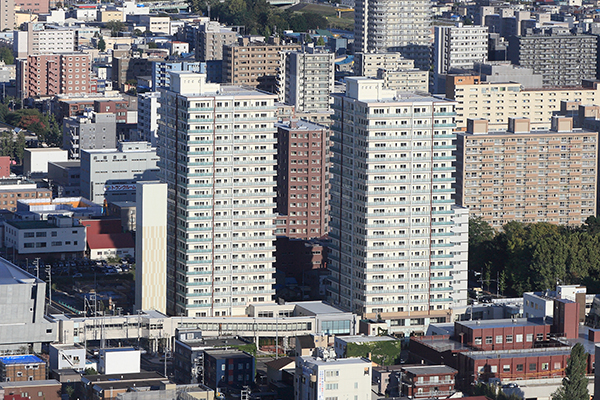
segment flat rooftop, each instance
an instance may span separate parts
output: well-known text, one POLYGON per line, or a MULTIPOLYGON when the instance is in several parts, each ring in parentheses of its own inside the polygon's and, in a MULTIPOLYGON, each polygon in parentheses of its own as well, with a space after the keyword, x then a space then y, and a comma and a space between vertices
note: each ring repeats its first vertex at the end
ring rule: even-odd
POLYGON ((34 387, 47 386, 54 385, 61 386, 62 384, 56 380, 35 380, 34 381, 30 381, 8 382, 1 382, 0 387, 4 388, 19 387, 34 387))
MULTIPOLYGON (((344 314, 345 312, 337 308, 322 301, 304 301, 300 302, 290 302, 285 304, 289 305, 293 305, 297 308, 301 308, 312 314, 316 315, 321 314, 344 314)), ((294 313, 297 314, 297 312, 294 313)))
POLYGON ((30 221, 21 221, 12 220, 10 221, 6 221, 6 223, 18 229, 44 229, 57 228, 56 225, 44 220, 30 221))
POLYGON ((458 371, 448 366, 444 365, 427 365, 425 366, 408 366, 404 367, 404 370, 410 373, 417 375, 429 375, 450 374, 454 374, 458 372, 458 371))
POLYGON ((372 365, 371 361, 361 358, 345 358, 333 359, 333 358, 325 360, 320 358, 318 358, 311 356, 304 356, 299 358, 303 359, 302 360, 315 365, 328 365, 328 366, 336 364, 353 365, 359 364, 363 364, 372 365))
POLYGON ((393 337, 385 336, 371 336, 357 335, 355 336, 341 336, 337 337, 340 341, 348 343, 358 343, 373 342, 394 341, 399 340, 393 337))
POLYGON ((470 351, 472 348, 450 338, 437 337, 433 336, 430 340, 427 335, 422 337, 416 337, 411 339, 429 346, 440 352, 447 351, 470 351))
POLYGON ((529 318, 531 319, 523 318, 518 318, 516 319, 506 319, 486 320, 464 321, 456 321, 455 324, 464 326, 472 329, 476 329, 481 328, 481 329, 502 328, 513 326, 525 327, 526 326, 539 326, 548 325, 543 318, 529 318))
POLYGON ((253 357, 246 353, 241 350, 235 349, 206 349, 205 353, 217 359, 230 358, 247 358, 248 356, 253 357))
POLYGON ((6 356, 0 357, 0 361, 5 365, 30 364, 36 364, 45 363, 45 361, 38 357, 34 355, 17 355, 15 356, 6 356))

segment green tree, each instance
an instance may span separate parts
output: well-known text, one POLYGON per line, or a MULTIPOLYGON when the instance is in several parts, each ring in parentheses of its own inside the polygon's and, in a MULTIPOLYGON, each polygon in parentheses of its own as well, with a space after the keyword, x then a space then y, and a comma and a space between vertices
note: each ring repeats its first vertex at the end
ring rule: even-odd
POLYGON ((14 157, 14 141, 12 136, 12 132, 8 131, 4 131, 0 133, 0 155, 14 157))
POLYGON ((6 65, 10 64, 14 64, 14 55, 12 51, 9 47, 5 46, 1 46, 0 49, 0 60, 4 61, 6 65))
POLYGON ((588 389, 588 378, 586 377, 587 365, 587 354, 582 344, 578 343, 572 348, 570 357, 568 360, 564 379, 563 377, 562 385, 552 396, 552 400, 588 400, 590 397, 588 389))
POLYGON ((158 48, 158 47, 157 43, 153 42, 149 42, 148 44, 148 48, 150 49, 154 49, 158 48))
POLYGON ((111 36, 116 37, 114 36, 118 36, 118 33, 125 30, 125 25, 122 21, 118 21, 114 20, 115 21, 110 21, 106 23, 105 27, 111 30, 111 36))
POLYGON ((61 124, 55 118, 54 114, 50 114, 48 118, 49 124, 50 126, 44 139, 45 143, 50 147, 60 147, 62 144, 62 136, 63 136, 61 124))
POLYGON ((323 37, 321 36, 320 36, 317 41, 316 45, 319 46, 325 46, 325 41, 323 37))
POLYGON ((104 39, 103 38, 99 38, 101 39, 98 42, 98 49, 100 52, 104 52, 106 49, 106 43, 104 39))
POLYGON ((142 36, 143 34, 143 33, 140 29, 136 28, 135 30, 134 28, 133 34, 136 36, 142 36))
POLYGON ((90 367, 85 369, 84 372, 85 375, 98 375, 98 371, 97 373, 96 369, 90 367))
POLYGON ((17 135, 14 147, 14 157, 17 161, 19 164, 23 164, 24 152, 26 146, 26 142, 25 135, 23 131, 20 131, 17 135))

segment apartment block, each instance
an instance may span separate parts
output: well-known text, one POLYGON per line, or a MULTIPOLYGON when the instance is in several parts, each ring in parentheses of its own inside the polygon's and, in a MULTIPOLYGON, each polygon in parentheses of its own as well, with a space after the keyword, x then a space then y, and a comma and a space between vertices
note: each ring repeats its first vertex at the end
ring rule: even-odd
POLYGON ((390 332, 408 335, 412 332, 422 330, 431 322, 446 322, 453 309, 465 306, 467 297, 467 252, 468 210, 454 204, 454 176, 454 102, 438 98, 408 94, 398 95, 395 91, 383 89, 381 80, 352 77, 347 79, 346 94, 334 94, 334 110, 332 130, 331 231, 332 247, 330 253, 331 286, 328 290, 330 301, 363 317, 389 321, 390 332))
POLYGON ((524 118, 510 118, 508 131, 490 131, 486 120, 468 120, 468 130, 457 134, 457 159, 456 200, 458 204, 468 208, 472 216, 481 217, 493 226, 499 228, 512 220, 525 223, 546 222, 563 225, 580 226, 587 218, 596 214, 598 139, 598 133, 581 129, 574 129, 572 118, 553 116, 551 129, 547 131, 537 130, 532 132, 530 121, 524 118))
POLYGON ((196 43, 195 48, 196 60, 203 61, 223 60, 223 46, 229 45, 237 42, 238 32, 231 27, 226 27, 215 21, 207 21, 199 26, 196 33, 196 43))
POLYGON ((138 115, 137 134, 139 139, 145 141, 150 142, 153 147, 156 147, 158 138, 157 134, 159 114, 158 113, 160 94, 159 92, 146 92, 138 95, 138 115))
POLYGON ((159 87, 168 87, 170 84, 170 71, 188 71, 200 73, 205 73, 206 67, 205 63, 190 61, 166 60, 164 61, 156 61, 152 62, 152 89, 157 91, 159 87))
POLYGON ((330 95, 334 89, 334 54, 329 52, 324 49, 306 46, 302 51, 285 52, 281 54, 281 71, 279 75, 278 90, 280 100, 295 107, 299 111, 325 111, 330 109, 330 95))
POLYGON ((112 62, 112 80, 117 84, 116 88, 120 89, 124 88, 124 85, 130 80, 136 80, 138 76, 153 76, 153 68, 154 62, 165 62, 165 57, 159 57, 155 56, 147 57, 136 57, 122 56, 120 57, 113 57, 112 62))
POLYGON ((81 190, 82 196, 97 204, 102 204, 109 202, 136 201, 136 182, 157 180, 158 174, 156 148, 152 148, 149 142, 119 142, 115 148, 81 150, 81 190))
POLYGON ((83 53, 77 53, 42 55, 32 55, 25 58, 16 60, 17 69, 17 96, 24 99, 29 97, 50 96, 61 94, 87 94, 96 92, 96 83, 91 76, 91 55, 83 53))
POLYGON ((17 207, 17 201, 21 199, 40 198, 52 198, 52 191, 47 188, 38 188, 35 182, 22 178, 6 178, 4 179, 0 179, 0 210, 16 211, 17 207))
POLYGON ((270 303, 274 294, 273 263, 276 184, 276 138, 275 117, 277 96, 239 86, 206 83, 206 75, 187 72, 172 72, 171 77, 171 89, 161 89, 159 142, 161 177, 168 185, 169 202, 168 215, 168 311, 176 315, 201 316, 220 316, 243 315, 248 304, 270 303))
POLYGON ((436 26, 433 53, 433 78, 432 87, 433 93, 443 93, 445 89, 445 83, 444 76, 453 68, 468 69, 472 69, 475 62, 483 62, 487 61, 488 53, 488 28, 480 26, 463 26, 462 23, 457 23, 456 26, 436 26))
POLYGON ((456 126, 463 131, 467 126, 467 119, 487 119, 489 123, 489 129, 493 131, 508 129, 508 118, 529 118, 532 130, 550 130, 552 116, 561 111, 561 101, 576 102, 585 105, 600 104, 600 88, 596 82, 585 81, 583 87, 565 88, 525 89, 520 83, 481 82, 479 76, 468 75, 449 75, 446 80, 446 98, 456 101, 456 126))
POLYGON ((355 22, 354 27, 355 37, 354 48, 356 53, 379 52, 400 52, 404 58, 415 60, 415 66, 426 71, 429 67, 429 50, 431 43, 431 30, 432 8, 431 2, 426 0, 392 0, 388 1, 372 0, 356 0, 355 5, 355 22))
POLYGON ((63 121, 63 149, 69 150, 69 159, 79 159, 81 150, 96 149, 113 149, 117 147, 116 130, 116 114, 88 112, 86 114, 69 118, 63 121))
POLYGON ((46 362, 37 356, 30 354, 25 355, 7 356, 0 357, 0 382, 19 382, 35 380, 42 380, 46 378, 46 362))
POLYGON ((596 76, 597 37, 592 35, 572 34, 565 28, 549 28, 541 31, 523 36, 512 36, 508 38, 509 43, 508 54, 512 63, 533 69, 535 73, 543 74, 543 83, 545 87, 573 87, 580 86, 584 80, 594 80, 596 76))
POLYGON ((77 51, 76 42, 76 34, 75 30, 63 27, 55 26, 41 26, 38 24, 27 22, 23 31, 15 31, 14 37, 13 48, 16 58, 22 58, 33 55, 72 53, 77 51))
POLYGON ((379 69, 383 69, 392 71, 401 70, 411 70, 415 68, 415 64, 414 60, 407 59, 403 58, 401 53, 395 52, 387 52, 365 53, 355 53, 354 66, 354 75, 358 76, 373 77, 377 77, 379 69))
POLYGON ((15 27, 15 0, 4 0, 0 5, 0 30, 4 31, 5 30, 13 30, 15 27))
POLYGON ((422 92, 427 93, 429 89, 429 72, 417 69, 407 69, 389 70, 381 68, 377 71, 377 78, 382 80, 384 83, 384 88, 398 91, 409 92, 422 92))
POLYGON ((249 37, 241 37, 237 43, 228 44, 223 46, 223 82, 237 85, 241 85, 253 87, 273 93, 277 93, 277 81, 278 69, 281 65, 279 52, 300 50, 301 45, 295 44, 289 44, 281 43, 279 37, 272 37, 266 42, 260 42, 251 41, 249 37))
POLYGON ((277 124, 277 209, 278 213, 276 235, 283 235, 293 238, 311 239, 326 235, 328 231, 329 203, 329 130, 323 126, 300 120, 293 119, 285 123, 277 124))

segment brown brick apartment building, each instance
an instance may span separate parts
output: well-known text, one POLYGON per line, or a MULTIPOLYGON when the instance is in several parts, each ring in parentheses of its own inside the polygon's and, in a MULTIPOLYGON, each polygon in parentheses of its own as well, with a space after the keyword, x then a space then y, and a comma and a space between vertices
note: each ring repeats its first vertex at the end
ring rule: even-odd
POLYGON ((34 380, 36 381, 16 382, 0 382, 0 394, 5 398, 41 400, 61 400, 61 395, 62 387, 61 383, 55 380, 34 380))
POLYGON ((512 221, 528 223, 539 222, 578 226, 582 224, 587 217, 595 215, 596 210, 598 143, 598 133, 582 129, 574 129, 572 119, 565 117, 553 117, 551 130, 531 130, 529 118, 510 118, 508 131, 489 132, 487 120, 468 120, 467 132, 457 133, 457 158, 456 203, 469 208, 471 216, 481 217, 496 228, 512 221))
POLYGON ((40 358, 34 355, 17 355, 15 356, 6 356, 0 357, 0 381, 7 382, 19 382, 41 380, 46 379, 46 362, 40 358))
POLYGON ((12 179, 9 178, 5 179, 0 179, 0 210, 16 211, 17 205, 17 201, 21 199, 42 198, 51 198, 52 194, 51 190, 47 188, 37 188, 36 184, 22 179, 12 179))
POLYGON ((298 44, 285 44, 281 43, 279 38, 275 37, 271 37, 268 42, 251 42, 248 37, 242 37, 235 43, 223 46, 223 61, 222 65, 223 69, 222 77, 224 82, 239 85, 255 87, 273 93, 277 91, 277 70, 280 66, 280 52, 285 51, 295 51, 302 47, 298 44))

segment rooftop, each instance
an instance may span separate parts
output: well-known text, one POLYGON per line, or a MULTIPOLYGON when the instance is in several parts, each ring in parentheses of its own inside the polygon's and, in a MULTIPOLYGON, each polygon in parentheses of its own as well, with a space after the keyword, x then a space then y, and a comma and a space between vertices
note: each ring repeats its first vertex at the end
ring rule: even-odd
POLYGON ((487 320, 465 321, 456 321, 455 324, 460 325, 474 329, 480 329, 503 328, 512 326, 527 327, 548 325, 543 318, 532 318, 528 319, 524 318, 517 318, 515 319, 503 319, 487 320))
POLYGON ((371 336, 358 335, 354 336, 340 336, 336 338, 343 342, 350 343, 355 343, 374 342, 391 341, 395 341, 398 339, 388 336, 371 336))
POLYGON ((36 364, 45 363, 45 361, 38 357, 34 355, 17 355, 15 356, 6 356, 0 357, 0 362, 5 365, 26 364, 36 364))
POLYGON ((30 220, 26 221, 20 220, 18 221, 14 220, 6 221, 6 223, 18 229, 46 229, 57 228, 55 225, 45 220, 41 220, 33 221, 30 220))
POLYGON ((298 131, 302 130, 303 131, 326 130, 327 127, 318 124, 303 120, 298 119, 293 121, 293 127, 291 121, 280 123, 276 123, 274 127, 281 127, 282 129, 298 131))
POLYGON ((291 302, 285 304, 294 305, 295 307, 295 315, 303 315, 302 312, 298 313, 298 308, 302 308, 307 312, 315 315, 322 314, 344 314, 345 312, 337 308, 322 301, 304 301, 300 302, 291 302))
POLYGON ((35 380, 34 381, 30 381, 8 382, 0 382, 0 387, 4 388, 19 387, 31 387, 48 386, 52 385, 61 386, 61 383, 56 380, 35 380))
POLYGON ((475 360, 488 359, 502 359, 518 357, 549 356, 566 355, 564 354, 570 355, 571 351, 571 346, 564 346, 566 347, 555 348, 557 347, 549 348, 538 348, 514 350, 484 351, 478 351, 464 352, 463 354, 468 357, 475 360))
POLYGON ((428 365, 426 366, 408 366, 404 367, 404 370, 409 373, 416 375, 429 375, 450 374, 454 374, 458 372, 458 371, 448 366, 444 365, 428 365))
POLYGON ((311 356, 303 356, 299 357, 302 361, 307 362, 311 364, 319 366, 323 365, 327 365, 329 366, 334 364, 355 365, 363 364, 370 365, 372 364, 371 361, 364 358, 353 357, 351 358, 342 358, 336 359, 332 358, 326 359, 318 358, 311 356))

